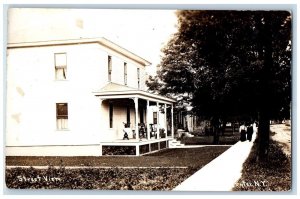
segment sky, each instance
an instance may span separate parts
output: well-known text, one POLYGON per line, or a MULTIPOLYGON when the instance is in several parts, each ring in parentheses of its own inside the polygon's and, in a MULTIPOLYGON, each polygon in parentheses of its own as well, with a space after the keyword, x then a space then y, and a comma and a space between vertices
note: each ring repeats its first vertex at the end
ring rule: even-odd
POLYGON ((8 42, 12 43, 55 40, 69 39, 88 38, 104 37, 132 52, 151 62, 152 66, 148 68, 149 74, 155 74, 156 65, 160 63, 161 50, 168 42, 171 35, 177 31, 177 19, 174 10, 145 10, 137 9, 133 10, 117 9, 113 10, 105 9, 67 9, 15 8, 9 10, 8 17, 8 42))

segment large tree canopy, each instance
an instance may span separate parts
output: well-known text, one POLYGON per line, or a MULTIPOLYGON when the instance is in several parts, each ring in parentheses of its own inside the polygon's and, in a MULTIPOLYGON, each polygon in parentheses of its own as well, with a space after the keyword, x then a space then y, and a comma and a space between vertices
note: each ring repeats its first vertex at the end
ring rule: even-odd
POLYGON ((261 142, 261 157, 267 154, 269 135, 269 120, 289 117, 291 97, 291 13, 287 11, 203 11, 183 10, 177 12, 178 22, 178 31, 163 50, 164 55, 160 64, 160 70, 156 78, 150 78, 148 84, 149 88, 165 95, 189 96, 188 101, 194 108, 194 112, 198 115, 216 119, 227 120, 234 117, 247 116, 254 119, 259 119, 260 128, 259 135, 261 142))

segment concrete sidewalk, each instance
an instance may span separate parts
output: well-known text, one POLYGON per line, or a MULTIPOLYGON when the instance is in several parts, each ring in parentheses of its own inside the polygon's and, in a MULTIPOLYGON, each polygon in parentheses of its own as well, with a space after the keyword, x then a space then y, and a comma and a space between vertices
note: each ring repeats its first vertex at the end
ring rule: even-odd
POLYGON ((253 145, 253 142, 256 138, 256 134, 253 134, 252 141, 238 142, 218 157, 202 168, 172 190, 175 191, 231 191, 237 181, 241 176, 242 166, 249 154, 253 145))

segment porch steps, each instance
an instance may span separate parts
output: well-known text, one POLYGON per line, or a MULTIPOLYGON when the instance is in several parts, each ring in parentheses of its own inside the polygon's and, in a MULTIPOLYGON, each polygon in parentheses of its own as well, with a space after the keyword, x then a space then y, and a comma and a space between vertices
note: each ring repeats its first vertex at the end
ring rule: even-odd
POLYGON ((180 148, 186 145, 183 144, 179 141, 175 139, 171 139, 173 140, 169 140, 169 148, 180 148))

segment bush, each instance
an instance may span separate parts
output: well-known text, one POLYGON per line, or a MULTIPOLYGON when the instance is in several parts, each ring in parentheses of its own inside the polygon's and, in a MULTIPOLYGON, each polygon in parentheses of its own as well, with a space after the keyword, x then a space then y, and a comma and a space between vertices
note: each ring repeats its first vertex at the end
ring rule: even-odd
MULTIPOLYGON (((214 137, 212 136, 199 136, 195 137, 183 137, 180 142, 186 145, 210 145, 214 144, 214 137)), ((219 144, 222 145, 232 145, 239 141, 239 135, 234 135, 232 136, 219 136, 219 144)))
POLYGON ((6 172, 6 184, 8 188, 17 189, 89 189, 112 190, 171 190, 195 172, 195 169, 189 168, 184 169, 168 168, 134 168, 130 169, 120 168, 94 169, 96 168, 84 169, 70 169, 49 167, 48 169, 21 168, 7 169, 6 172))
POLYGON ((143 145, 139 146, 140 155, 141 154, 142 154, 150 152, 149 145, 150 144, 145 144, 147 145, 143 145))
POLYGON ((155 151, 159 149, 158 147, 158 143, 152 143, 150 144, 151 150, 151 151, 155 151))
POLYGON ((164 149, 167 148, 167 141, 162 141, 164 142, 160 142, 160 149, 164 149))
POLYGON ((105 155, 136 155, 136 147, 134 146, 102 146, 102 154, 105 155))
POLYGON ((201 145, 212 144, 213 142, 213 136, 203 136, 199 137, 183 137, 181 141, 181 143, 185 144, 186 145, 199 145, 203 144, 201 145))

